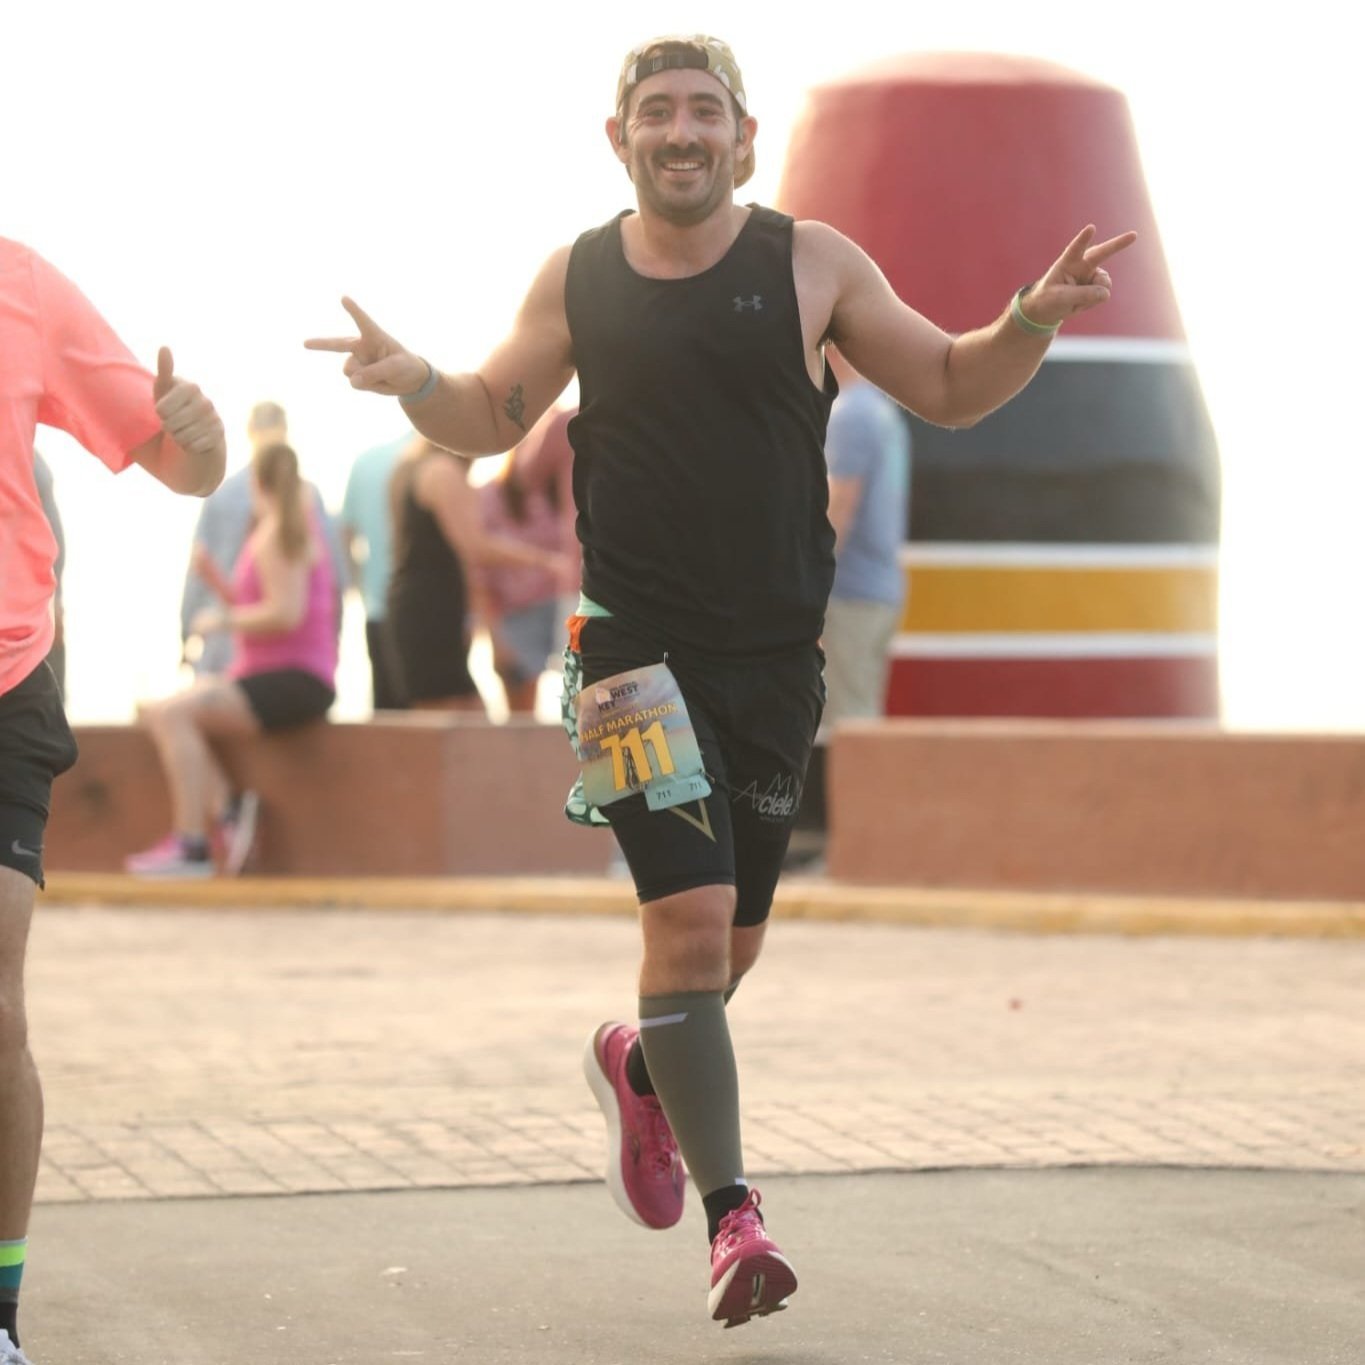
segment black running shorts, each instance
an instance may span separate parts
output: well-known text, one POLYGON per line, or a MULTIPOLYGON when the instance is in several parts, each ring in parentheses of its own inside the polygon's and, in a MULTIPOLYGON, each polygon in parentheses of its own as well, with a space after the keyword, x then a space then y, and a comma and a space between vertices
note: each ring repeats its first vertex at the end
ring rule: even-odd
POLYGON ((64 713, 56 678, 44 662, 15 687, 0 697, 0 863, 28 876, 41 887, 44 883, 42 854, 53 780, 76 762, 77 747, 64 713))
POLYGON ((603 808, 629 866, 641 903, 705 885, 734 884, 737 898, 735 924, 752 926, 766 920, 800 802, 808 763, 823 708, 822 654, 816 645, 763 658, 701 658, 648 639, 612 618, 588 617, 578 637, 583 687, 619 672, 665 661, 680 686, 713 790, 709 799, 659 811, 649 810, 642 795, 629 797, 603 808))
POLYGON ((263 729, 269 731, 298 725, 324 717, 335 699, 335 691, 313 674, 304 669, 288 668, 267 671, 233 679, 245 694, 252 710, 263 729))

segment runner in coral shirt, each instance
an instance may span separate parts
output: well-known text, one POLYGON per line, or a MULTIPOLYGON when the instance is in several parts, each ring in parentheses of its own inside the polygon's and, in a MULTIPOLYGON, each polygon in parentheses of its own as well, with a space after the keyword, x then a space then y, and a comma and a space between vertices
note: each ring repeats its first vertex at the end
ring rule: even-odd
POLYGON ((43 885, 43 841, 53 779, 75 761, 76 749, 46 656, 52 642, 55 544, 34 479, 34 429, 39 423, 65 430, 115 473, 136 462, 175 492, 203 497, 220 483, 225 461, 224 429, 213 406, 195 385, 173 376, 171 351, 162 348, 155 376, 141 366, 80 291, 33 250, 0 236, 0 1365, 24 1365, 17 1332, 17 1300, 40 1145, 42 1093, 26 1040, 23 1000, 24 958, 36 887, 43 885))

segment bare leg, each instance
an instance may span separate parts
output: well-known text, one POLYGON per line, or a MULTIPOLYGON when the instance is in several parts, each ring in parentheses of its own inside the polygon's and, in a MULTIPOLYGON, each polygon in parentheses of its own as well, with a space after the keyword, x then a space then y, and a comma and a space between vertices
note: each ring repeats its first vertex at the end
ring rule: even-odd
POLYGON ((539 684, 539 678, 535 677, 528 679, 522 678, 514 680, 499 672, 499 679, 502 684, 510 714, 517 715, 533 714, 535 710, 539 684))
POLYGON ((43 1130, 43 1099, 39 1076, 28 1045, 24 987, 24 962, 35 897, 35 883, 9 867, 0 866, 0 1157, 0 1241, 19 1240, 27 1236, 43 1130))
POLYGON ((209 745, 209 736, 253 735, 261 729, 244 692, 230 681, 210 678, 199 681, 189 692, 143 707, 139 715, 155 740, 167 780, 173 815, 173 829, 192 838, 206 835, 209 817, 223 808, 229 792, 228 782, 209 745))
POLYGON ((640 995, 656 995, 696 991, 721 991, 729 984, 731 923, 734 912, 734 887, 714 884, 645 903, 640 909, 644 951, 639 984, 640 995))
POLYGON ((755 925, 734 926, 731 931, 730 958, 730 979, 727 986, 732 987, 754 966, 761 950, 767 925, 767 920, 755 925))

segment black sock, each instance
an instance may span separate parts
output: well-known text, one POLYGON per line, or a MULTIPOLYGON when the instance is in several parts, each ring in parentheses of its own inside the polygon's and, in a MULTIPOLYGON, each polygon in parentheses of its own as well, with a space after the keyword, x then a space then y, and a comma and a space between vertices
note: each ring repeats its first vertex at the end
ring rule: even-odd
MULTIPOLYGON (((640 1040, 637 1036, 628 1053, 625 1067, 628 1084, 637 1096, 654 1096, 656 1092, 649 1074, 640 1040)), ((732 982, 723 994, 724 1001, 727 1005, 740 985, 741 977, 732 982)))
POLYGON ((14 1301, 0 1302, 0 1328, 7 1332, 12 1343, 18 1348, 20 1344, 17 1329, 17 1314, 18 1304, 14 1301))
POLYGON ((633 1092, 638 1096, 652 1096, 656 1093, 646 1065, 641 1044, 637 1036, 628 1053, 625 1068, 627 1080, 633 1092))
POLYGON ((727 1214, 742 1206, 748 1198, 750 1191, 747 1185, 737 1184, 723 1187, 704 1196, 703 1201, 708 1223, 708 1241, 713 1242, 718 1234, 721 1219, 727 1214))
POLYGON ((180 837, 182 851, 185 857, 192 861, 207 861, 210 857, 210 850, 207 836, 182 835, 180 837))

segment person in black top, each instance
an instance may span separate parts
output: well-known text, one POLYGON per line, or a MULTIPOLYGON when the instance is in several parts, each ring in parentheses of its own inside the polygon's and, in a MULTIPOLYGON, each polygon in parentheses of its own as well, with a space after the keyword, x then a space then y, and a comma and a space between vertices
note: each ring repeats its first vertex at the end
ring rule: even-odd
POLYGON ((756 129, 733 53, 714 37, 656 38, 626 55, 606 136, 634 184, 636 207, 552 254, 533 282, 508 336, 474 373, 443 374, 385 332, 352 300, 342 299, 359 333, 304 344, 346 354, 344 372, 354 388, 397 397, 424 436, 469 458, 503 451, 516 443, 578 372, 581 410, 570 426, 584 593, 571 633, 578 684, 576 744, 585 767, 570 815, 609 821, 630 867, 641 904, 640 1027, 606 1023, 588 1040, 584 1070, 608 1121, 608 1186, 626 1213, 648 1227, 669 1227, 682 1213, 681 1156, 703 1196, 712 1248, 709 1312, 728 1327, 785 1307, 797 1277, 768 1234, 743 1169, 735 1063, 724 1007, 758 954, 822 706, 819 641, 834 565, 822 440, 837 384, 824 359, 833 343, 852 367, 922 419, 951 428, 973 425, 1028 384, 1062 322, 1110 297, 1107 261, 1136 238, 1130 231, 1100 243, 1089 226, 988 325, 953 338, 898 298, 869 256, 832 227, 735 202, 734 190, 752 175, 756 129))
POLYGON ((468 667, 471 616, 478 616, 477 568, 498 565, 541 569, 562 580, 574 571, 566 556, 482 528, 477 491, 469 486, 466 462, 426 440, 416 440, 404 453, 393 471, 389 488, 394 528, 393 564, 388 591, 386 624, 395 672, 406 700, 412 708, 484 712, 484 703, 468 667))
POLYGON ((459 508, 470 497, 465 472, 453 456, 420 442, 400 459, 389 484, 393 530, 393 564, 387 592, 386 632, 394 671, 402 694, 411 706, 484 712, 482 698, 468 668, 469 633, 467 580, 462 554, 433 509, 437 499, 459 508), (448 488, 433 487, 437 472, 445 474, 448 488), (443 467, 439 470, 429 467, 433 459, 443 467))

